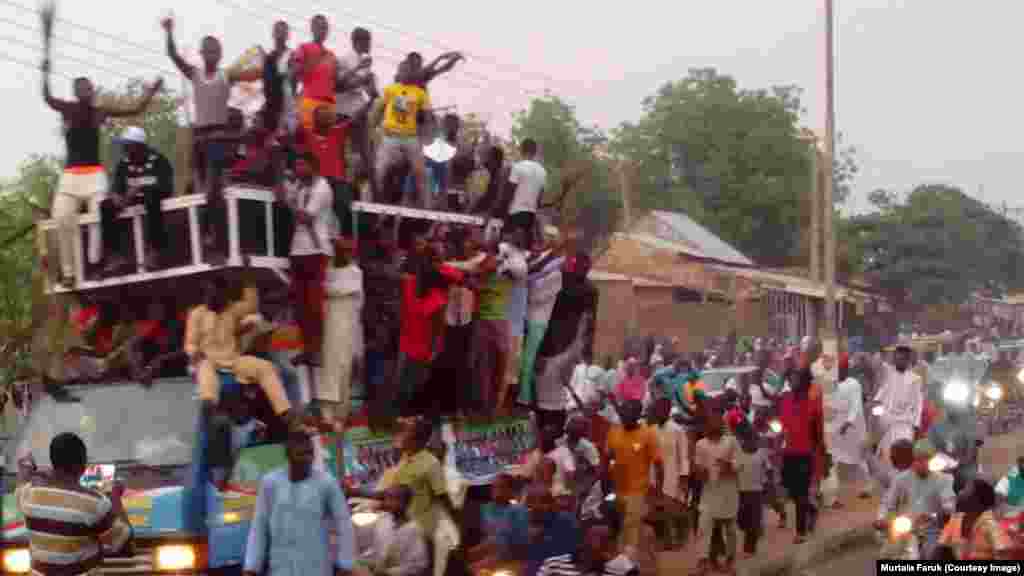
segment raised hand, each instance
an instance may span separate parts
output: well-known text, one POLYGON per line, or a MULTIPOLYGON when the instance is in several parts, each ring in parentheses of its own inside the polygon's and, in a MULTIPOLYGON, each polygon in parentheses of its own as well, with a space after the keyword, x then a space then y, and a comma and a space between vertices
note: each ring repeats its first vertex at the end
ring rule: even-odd
POLYGON ((55 20, 56 8, 55 2, 50 1, 45 3, 40 10, 40 14, 41 24, 45 40, 48 42, 52 36, 53 26, 55 20))

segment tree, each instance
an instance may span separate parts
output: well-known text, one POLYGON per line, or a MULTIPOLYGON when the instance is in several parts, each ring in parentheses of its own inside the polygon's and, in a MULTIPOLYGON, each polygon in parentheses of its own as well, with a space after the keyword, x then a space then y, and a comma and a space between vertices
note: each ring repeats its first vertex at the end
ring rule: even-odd
POLYGON ((734 79, 711 69, 693 69, 684 79, 666 84, 643 102, 643 117, 636 123, 625 123, 614 135, 613 150, 633 160, 639 171, 634 193, 638 209, 683 210, 757 261, 769 265, 786 265, 799 252, 800 203, 805 201, 809 187, 809 143, 800 136, 799 119, 801 108, 798 88, 782 85, 766 90, 741 90, 734 79))
MULTIPOLYGON (((105 165, 111 170, 116 159, 116 147, 113 141, 129 126, 139 126, 145 130, 147 137, 147 144, 163 154, 173 163, 176 158, 175 150, 177 135, 177 110, 180 102, 173 93, 165 91, 154 97, 145 113, 139 117, 111 119, 102 130, 102 151, 105 165)), ((105 106, 123 108, 138 102, 146 88, 142 82, 133 82, 115 91, 104 92, 100 97, 105 106)))
POLYGON ((526 110, 516 115, 512 135, 517 144, 526 138, 533 138, 539 145, 541 159, 548 171, 548 181, 542 203, 553 207, 563 220, 574 223, 582 229, 584 246, 591 248, 616 227, 620 203, 613 171, 613 160, 606 151, 607 137, 595 127, 587 127, 581 124, 572 105, 555 96, 549 95, 534 99, 526 110))
MULTIPOLYGON (((46 369, 55 354, 48 324, 49 320, 59 321, 60 315, 52 314, 55 301, 44 293, 43 286, 48 262, 42 260, 37 248, 36 221, 48 218, 53 195, 61 173, 61 159, 52 155, 31 155, 19 168, 17 177, 6 185, 0 199, 0 266, 5 272, 0 278, 0 369, 7 380, 46 369)), ((148 111, 140 117, 110 121, 101 132, 101 150, 106 165, 111 166, 114 156, 113 138, 129 125, 137 125, 146 129, 148 142, 174 162, 176 127, 174 112, 178 103, 173 94, 163 93, 154 98, 148 111)), ((102 93, 100 97, 104 105, 121 106, 137 100, 143 90, 140 82, 115 91, 102 93)), ((66 298, 56 302, 63 308, 69 303, 66 298)))
POLYGON ((877 282, 894 304, 909 307, 961 303, 980 289, 996 295, 1024 287, 1024 232, 1020 225, 965 194, 959 188, 943 185, 923 185, 915 188, 901 204, 890 191, 878 190, 868 196, 877 211, 849 218, 840 227, 843 240, 848 245, 855 264, 877 282))

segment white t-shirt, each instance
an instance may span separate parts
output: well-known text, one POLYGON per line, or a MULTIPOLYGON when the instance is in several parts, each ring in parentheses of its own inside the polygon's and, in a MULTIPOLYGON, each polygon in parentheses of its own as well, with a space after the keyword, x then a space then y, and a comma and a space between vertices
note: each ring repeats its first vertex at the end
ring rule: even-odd
POLYGON ((301 256, 317 254, 324 254, 333 257, 333 246, 331 242, 331 231, 335 216, 333 210, 333 191, 325 179, 317 177, 311 187, 290 183, 286 185, 292 206, 313 216, 313 221, 310 226, 302 225, 297 225, 293 236, 290 254, 294 256, 301 256), (319 241, 319 246, 314 242, 312 234, 315 234, 319 241))
MULTIPOLYGON (((367 96, 362 88, 336 93, 336 113, 343 114, 351 117, 365 105, 367 101, 367 96)), ((349 50, 338 59, 338 65, 337 74, 339 78, 355 68, 361 63, 362 57, 353 50, 349 50)), ((356 78, 365 78, 371 74, 370 69, 364 69, 356 74, 356 78)))
POLYGON ((516 185, 516 190, 508 211, 509 214, 524 212, 536 213, 541 195, 546 183, 547 173, 545 168, 539 163, 533 160, 522 160, 513 166, 509 175, 509 182, 516 185))

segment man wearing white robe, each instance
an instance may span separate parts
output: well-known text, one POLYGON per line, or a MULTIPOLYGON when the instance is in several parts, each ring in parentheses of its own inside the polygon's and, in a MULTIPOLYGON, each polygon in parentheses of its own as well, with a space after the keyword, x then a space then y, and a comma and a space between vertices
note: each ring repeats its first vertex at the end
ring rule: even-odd
POLYGON ((886 470, 891 466, 889 450, 893 443, 901 439, 914 441, 920 422, 923 409, 924 393, 921 378, 910 370, 911 349, 906 346, 897 346, 892 365, 884 363, 877 367, 876 373, 880 375, 880 386, 874 398, 875 402, 883 407, 884 413, 879 417, 882 428, 882 437, 878 449, 879 465, 886 470))
POLYGON ((863 406, 862 388, 860 382, 849 375, 849 360, 847 354, 842 354, 839 359, 837 376, 840 380, 826 410, 831 412, 832 417, 826 429, 826 435, 829 439, 833 461, 837 467, 840 480, 846 482, 852 480, 860 484, 860 493, 863 497, 869 494, 869 486, 867 481, 869 474, 864 455, 867 432, 863 406))

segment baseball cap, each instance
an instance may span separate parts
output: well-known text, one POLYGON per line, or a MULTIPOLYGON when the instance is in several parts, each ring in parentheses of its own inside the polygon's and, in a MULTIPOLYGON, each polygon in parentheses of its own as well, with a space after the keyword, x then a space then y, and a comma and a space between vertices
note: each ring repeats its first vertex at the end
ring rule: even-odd
POLYGON ((119 143, 125 143, 146 144, 146 133, 142 128, 135 126, 128 126, 122 133, 119 139, 118 138, 119 143))

